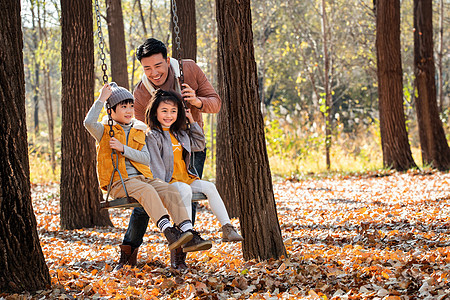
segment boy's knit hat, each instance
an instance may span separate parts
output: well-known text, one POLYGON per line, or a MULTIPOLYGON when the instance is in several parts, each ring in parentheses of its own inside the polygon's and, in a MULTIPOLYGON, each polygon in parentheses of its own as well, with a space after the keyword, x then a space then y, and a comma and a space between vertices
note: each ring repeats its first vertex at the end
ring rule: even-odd
POLYGON ((112 94, 111 95, 107 100, 111 107, 113 107, 119 103, 125 100, 130 99, 134 102, 134 98, 133 96, 126 88, 120 87, 114 82, 112 82, 108 85, 110 85, 112 94))

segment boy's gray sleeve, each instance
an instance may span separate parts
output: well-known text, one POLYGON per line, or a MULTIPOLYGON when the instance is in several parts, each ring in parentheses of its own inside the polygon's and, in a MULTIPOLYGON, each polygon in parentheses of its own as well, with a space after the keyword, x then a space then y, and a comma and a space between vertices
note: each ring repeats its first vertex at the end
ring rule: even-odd
POLYGON ((98 142, 100 142, 104 132, 104 126, 102 123, 98 122, 98 118, 103 107, 103 103, 101 101, 97 100, 96 100, 90 109, 86 116, 84 121, 84 125, 89 132, 97 141, 98 142))
POLYGON ((150 164, 150 155, 148 149, 146 145, 143 146, 142 150, 137 150, 125 145, 124 146, 124 150, 123 155, 130 160, 143 164, 147 166, 150 164))
POLYGON ((191 151, 202 151, 205 149, 206 145, 206 139, 204 134, 200 126, 196 122, 191 124, 190 132, 189 135, 191 143, 191 151))

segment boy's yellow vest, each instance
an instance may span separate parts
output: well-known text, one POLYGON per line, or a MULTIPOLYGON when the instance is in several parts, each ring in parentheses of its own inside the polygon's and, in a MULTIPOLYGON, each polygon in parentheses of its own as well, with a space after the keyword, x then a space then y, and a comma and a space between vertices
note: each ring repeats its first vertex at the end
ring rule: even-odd
MULTIPOLYGON (((100 186, 103 190, 107 190, 113 170, 113 166, 111 156, 112 149, 110 147, 109 126, 104 126, 104 132, 101 140, 97 147, 97 169, 100 186)), ((117 139, 123 144, 140 151, 145 145, 145 133, 141 130, 131 127, 128 138, 128 143, 126 143, 126 136, 124 130, 120 125, 117 124, 113 126, 114 136, 117 139)), ((146 165, 130 160, 131 164, 144 176, 148 178, 153 178, 150 168, 146 165)), ((129 178, 126 171, 125 158, 122 154, 117 151, 118 159, 118 167, 123 179, 129 178)), ((115 171, 113 182, 120 180, 119 174, 115 171)), ((116 157, 114 157, 115 162, 116 164, 116 157)))

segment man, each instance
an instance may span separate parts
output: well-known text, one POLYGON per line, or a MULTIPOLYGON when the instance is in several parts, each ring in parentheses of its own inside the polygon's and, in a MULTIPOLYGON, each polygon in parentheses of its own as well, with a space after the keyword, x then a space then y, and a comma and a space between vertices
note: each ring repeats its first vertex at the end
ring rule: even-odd
MULTIPOLYGON (((180 71, 178 62, 174 59, 167 56, 167 49, 163 42, 150 38, 137 48, 136 56, 142 65, 144 72, 141 80, 137 85, 133 94, 135 98, 135 118, 144 122, 144 115, 147 108, 150 104, 151 94, 154 90, 159 88, 178 92, 182 95, 187 104, 195 121, 203 128, 202 113, 218 113, 221 106, 221 100, 208 80, 203 72, 193 60, 182 60, 184 83, 180 87, 178 79, 180 71)), ((138 207, 133 209, 128 228, 121 246, 121 259, 118 268, 120 268, 125 264, 135 265, 139 246, 142 244, 144 235, 148 225, 149 218, 144 209, 138 207)), ((187 268, 185 261, 186 254, 178 250, 171 250, 171 267, 177 270, 183 270, 187 268)), ((199 152, 194 152, 194 159, 193 166, 200 179, 202 176, 203 168, 206 156, 206 150, 199 152)), ((194 205, 193 207, 193 223, 195 218, 194 205)))

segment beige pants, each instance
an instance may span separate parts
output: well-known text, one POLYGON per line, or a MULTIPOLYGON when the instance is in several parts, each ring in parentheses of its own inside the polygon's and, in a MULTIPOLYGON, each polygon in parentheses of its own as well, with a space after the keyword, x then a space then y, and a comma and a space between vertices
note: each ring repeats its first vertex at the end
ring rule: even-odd
MULTIPOLYGON (((133 177, 124 180, 125 185, 129 196, 137 200, 143 207, 155 224, 163 215, 170 215, 173 221, 177 224, 190 219, 177 188, 159 179, 149 179, 141 175, 133 177)), ((114 198, 127 197, 120 181, 118 181, 112 184, 110 195, 114 198)))

